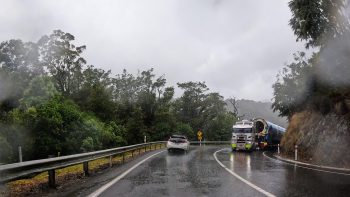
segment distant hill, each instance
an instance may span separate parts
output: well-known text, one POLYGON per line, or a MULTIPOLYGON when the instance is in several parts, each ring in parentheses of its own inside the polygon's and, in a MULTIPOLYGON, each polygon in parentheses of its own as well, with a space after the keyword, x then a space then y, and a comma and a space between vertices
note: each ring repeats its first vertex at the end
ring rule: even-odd
MULTIPOLYGON (((277 112, 273 112, 272 108, 271 107, 272 102, 260 102, 249 100, 242 99, 236 101, 237 105, 238 113, 239 116, 244 116, 243 119, 250 119, 260 117, 258 118, 263 118, 273 123, 286 128, 288 124, 287 119, 285 118, 279 117, 277 112)), ((227 100, 226 101, 227 107, 229 111, 233 111, 233 107, 231 103, 227 100)))

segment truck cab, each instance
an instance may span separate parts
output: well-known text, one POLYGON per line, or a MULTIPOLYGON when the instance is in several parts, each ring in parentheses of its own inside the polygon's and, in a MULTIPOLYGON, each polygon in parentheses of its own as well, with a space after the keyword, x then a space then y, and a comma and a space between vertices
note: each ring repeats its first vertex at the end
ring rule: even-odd
POLYGON ((254 122, 246 120, 241 120, 243 121, 238 122, 234 125, 233 126, 231 143, 231 147, 233 151, 238 150, 242 150, 251 151, 255 149, 256 138, 254 126, 254 122))

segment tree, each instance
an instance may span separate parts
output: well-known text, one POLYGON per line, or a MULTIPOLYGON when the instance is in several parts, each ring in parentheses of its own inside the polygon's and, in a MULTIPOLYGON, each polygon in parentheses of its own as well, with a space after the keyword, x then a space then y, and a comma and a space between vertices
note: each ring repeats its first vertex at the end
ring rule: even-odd
POLYGON ((217 140, 222 139, 229 140, 228 134, 231 133, 231 128, 236 118, 236 114, 228 113, 225 107, 226 105, 222 96, 218 93, 206 93, 209 89, 204 83, 198 82, 188 82, 186 83, 178 83, 178 86, 184 90, 183 94, 180 98, 176 100, 174 106, 177 117, 179 121, 191 127, 191 133, 188 129, 188 134, 190 138, 195 139, 195 135, 193 130, 202 129, 204 136, 207 140, 217 140))
MULTIPOLYGON (((278 76, 278 79, 273 86, 274 92, 273 104, 272 105, 273 111, 279 111, 279 116, 286 116, 289 118, 296 112, 302 110, 305 106, 306 103, 312 94, 314 83, 312 75, 313 75, 312 59, 307 60, 304 53, 299 53, 294 55, 294 62, 286 66, 278 76)), ((316 55, 314 55, 314 59, 316 59, 316 55)))
POLYGON ((12 39, 12 40, 2 42, 0 45, 0 66, 2 70, 8 73, 26 73, 27 77, 21 80, 28 80, 29 78, 37 76, 43 74, 43 68, 40 66, 39 61, 38 47, 36 43, 28 42, 25 43, 20 40, 16 40, 12 39))
POLYGON ((105 71, 102 69, 97 69, 92 66, 88 66, 83 72, 82 79, 83 77, 82 87, 76 93, 72 95, 73 100, 80 106, 82 110, 87 111, 93 113, 102 120, 106 121, 110 121, 115 120, 116 116, 116 105, 113 101, 113 95, 112 80, 109 75, 110 75, 111 71, 105 71))
POLYGON ((207 139, 221 141, 226 141, 230 139, 232 134, 232 127, 237 120, 237 116, 231 113, 221 113, 214 118, 210 121, 208 123, 206 127, 206 130, 210 132, 206 132, 205 136, 207 139))
POLYGON ((20 40, 8 40, 10 41, 5 41, 0 44, 0 113, 7 112, 19 106, 19 100, 23 97, 23 92, 27 87, 31 79, 34 77, 42 75, 44 73, 43 68, 39 65, 38 60, 38 50, 36 44, 30 42, 24 43, 20 40))
POLYGON ((34 107, 38 106, 46 102, 51 98, 59 94, 51 80, 51 78, 47 77, 36 77, 31 80, 28 87, 24 92, 23 97, 20 101, 21 105, 21 108, 25 108, 34 107))
POLYGON ((82 52, 86 49, 86 46, 76 46, 72 43, 75 39, 73 35, 64 32, 60 30, 55 30, 51 35, 47 36, 43 36, 38 42, 39 50, 41 57, 41 64, 45 66, 49 71, 55 82, 56 87, 63 95, 68 96, 80 89, 82 80, 82 68, 86 63, 85 59, 81 56, 82 52))
POLYGON ((202 119, 201 114, 205 108, 203 104, 203 102, 206 97, 205 92, 209 90, 208 89, 204 82, 188 82, 184 83, 178 83, 178 87, 184 90, 183 94, 180 98, 176 100, 175 107, 175 111, 180 121, 189 124, 193 129, 197 129, 201 128, 203 124, 203 120, 202 119))
POLYGON ((190 125, 185 123, 180 123, 182 122, 178 123, 177 124, 174 130, 175 135, 176 134, 180 134, 185 135, 191 140, 195 140, 196 139, 196 135, 194 131, 190 125))
POLYGON ((0 163, 5 163, 13 161, 13 158, 10 156, 13 156, 12 152, 12 148, 11 148, 10 144, 4 136, 0 135, 0 151, 1 149, 0 156, 0 163))
POLYGON ((349 31, 349 19, 346 13, 345 9, 347 6, 348 0, 325 0, 321 1, 317 0, 293 0, 289 2, 289 6, 292 12, 292 17, 290 20, 290 24, 298 40, 306 41, 306 48, 313 47, 324 46, 326 40, 342 35, 349 31))
MULTIPOLYGON (((236 99, 234 96, 233 98, 229 98, 228 101, 232 105, 233 109, 233 115, 234 113, 237 117, 238 114, 238 111, 236 99)), ((245 116, 243 115, 242 115, 243 117, 245 116)))

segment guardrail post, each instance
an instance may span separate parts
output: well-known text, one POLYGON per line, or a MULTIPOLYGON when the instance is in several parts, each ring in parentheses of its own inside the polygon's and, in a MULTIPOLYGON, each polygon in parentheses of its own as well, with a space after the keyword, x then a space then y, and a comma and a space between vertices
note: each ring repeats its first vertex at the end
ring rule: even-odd
POLYGON ((21 146, 18 147, 19 155, 19 162, 22 162, 22 151, 21 146))
POLYGON ((49 170, 48 173, 49 177, 48 175, 48 183, 50 188, 56 188, 55 179, 55 170, 53 169, 54 170, 49 170))
MULTIPOLYGON (((56 188, 55 179, 55 169, 51 169, 53 170, 49 170, 48 173, 48 184, 50 188, 56 188)), ((53 155, 49 155, 48 158, 52 158, 54 157, 53 155)))
POLYGON ((280 154, 280 144, 278 144, 278 154, 280 154))
POLYGON ((139 148, 138 150, 138 154, 139 156, 141 152, 141 148, 139 148))
POLYGON ((134 155, 134 150, 131 150, 131 154, 133 158, 134 155))
POLYGON ((83 165, 83 169, 85 176, 89 176, 88 162, 84 162, 83 165))
POLYGON ((113 164, 112 161, 112 156, 109 156, 109 165, 111 168, 113 164))
POLYGON ((123 152, 122 155, 122 163, 126 162, 125 161, 125 152, 123 152))
POLYGON ((298 145, 295 145, 295 160, 298 160, 298 145))

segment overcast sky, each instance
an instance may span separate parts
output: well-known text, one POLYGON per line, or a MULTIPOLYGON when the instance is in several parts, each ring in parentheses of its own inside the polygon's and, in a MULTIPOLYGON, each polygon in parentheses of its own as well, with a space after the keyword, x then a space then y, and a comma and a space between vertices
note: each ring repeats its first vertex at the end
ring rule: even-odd
POLYGON ((197 81, 205 81, 211 91, 219 92, 222 96, 250 99, 260 101, 272 100, 272 85, 276 79, 276 74, 284 65, 292 60, 292 54, 297 51, 303 50, 303 45, 295 42, 296 38, 288 24, 291 15, 288 5, 288 0, 149 0, 97 0, 93 1, 83 0, 33 0, 29 1, 21 0, 0 0, 1 9, 0 16, 0 41, 17 38, 27 41, 37 41, 42 35, 49 34, 56 29, 73 34, 76 38, 76 43, 87 45, 87 50, 83 53, 88 63, 107 70, 111 69, 114 74, 121 73, 123 68, 134 74, 139 70, 145 70, 153 67, 158 75, 164 74, 168 81, 168 85, 176 86, 176 82, 197 81))

